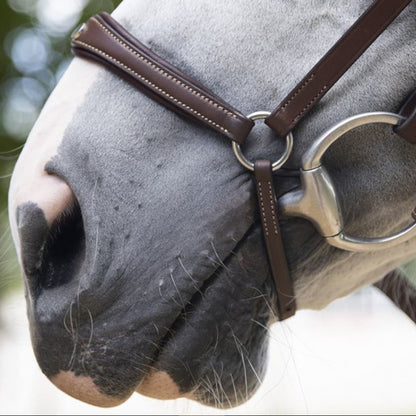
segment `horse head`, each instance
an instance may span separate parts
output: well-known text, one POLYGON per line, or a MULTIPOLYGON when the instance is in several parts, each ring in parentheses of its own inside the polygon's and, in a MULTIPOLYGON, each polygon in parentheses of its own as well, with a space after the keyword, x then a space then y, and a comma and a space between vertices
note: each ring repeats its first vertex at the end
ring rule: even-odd
MULTIPOLYGON (((262 380, 267 359, 267 330, 276 321, 274 292, 262 239, 251 174, 236 162, 229 145, 218 134, 170 112, 135 89, 131 85, 95 63, 75 58, 48 100, 21 153, 12 178, 9 207, 11 226, 23 271, 33 347, 41 369, 59 388, 79 399, 101 406, 117 405, 136 391, 158 398, 188 397, 215 406, 232 406, 247 400, 262 380)), ((341 4, 333 0, 319 3, 309 0, 295 5, 291 1, 226 2, 140 2, 125 0, 113 14, 138 39, 248 114, 257 109, 272 109, 364 9, 361 0, 341 4)), ((415 148, 395 136, 391 129, 374 125, 353 131, 346 140, 334 145, 324 161, 339 191, 348 231, 382 236, 408 223, 416 191, 415 148)), ((286 168, 296 170, 311 140, 328 127, 349 115, 367 111, 395 111, 414 82, 414 19, 416 10, 413 4, 350 70, 295 132, 295 148, 286 168)), ((415 245, 408 242, 379 252, 354 253, 330 247, 309 222, 300 218, 283 221, 282 232, 298 308, 321 309, 333 300, 375 281, 416 254, 415 245)), ((261 150, 249 148, 248 153, 278 154, 284 145, 266 128, 255 129, 249 141, 261 143, 261 150)), ((276 187, 281 196, 299 185, 297 176, 276 176, 276 187)))

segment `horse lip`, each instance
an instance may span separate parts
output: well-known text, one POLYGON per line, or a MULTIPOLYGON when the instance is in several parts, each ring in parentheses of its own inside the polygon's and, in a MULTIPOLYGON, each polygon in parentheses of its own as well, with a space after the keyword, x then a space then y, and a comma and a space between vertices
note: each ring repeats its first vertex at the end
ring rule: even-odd
POLYGON ((197 400, 193 391, 188 393, 182 393, 179 387, 170 376, 167 372, 151 369, 145 376, 137 387, 136 392, 145 396, 161 400, 172 400, 180 398, 185 398, 193 400, 197 400))
POLYGON ((144 375, 136 389, 137 392, 146 396, 162 400, 182 398, 199 401, 196 392, 199 386, 194 386, 191 390, 184 392, 174 386, 175 383, 171 375, 163 369, 158 369, 158 363, 160 363, 160 357, 163 356, 164 350, 175 336, 172 331, 183 318, 187 311, 187 306, 192 306, 194 312, 198 307, 198 303, 195 298, 203 295, 209 288, 216 278, 220 270, 224 268, 227 261, 228 257, 235 254, 235 249, 251 230, 251 226, 230 251, 226 257, 212 272, 203 282, 199 288, 195 288, 195 290, 182 310, 178 314, 169 327, 165 335, 158 343, 156 353, 149 365, 148 371, 144 375), (167 385, 168 391, 160 391, 160 384, 167 385), (151 387, 158 385, 159 392, 152 392, 151 387))
POLYGON ((62 391, 71 396, 86 403, 96 406, 103 407, 112 407, 117 406, 129 398, 130 395, 126 395, 122 398, 106 395, 99 391, 93 380, 89 377, 81 375, 78 375, 70 371, 62 371, 50 378, 51 382, 62 391))
MULTIPOLYGON (((157 364, 161 354, 163 353, 165 345, 169 342, 170 336, 170 329, 175 326, 177 321, 181 319, 181 317, 185 311, 185 309, 177 310, 177 313, 166 327, 169 328, 165 335, 161 334, 161 338, 157 342, 157 347, 150 356, 151 360, 146 366, 148 371, 141 371, 141 376, 134 389, 139 389, 141 383, 149 374, 153 369, 157 369, 157 364)), ((215 277, 218 272, 223 266, 223 264, 219 263, 209 272, 205 272, 201 277, 201 282, 195 290, 190 293, 190 298, 185 304, 191 304, 194 297, 201 289, 202 286, 212 278, 215 277)), ((234 252, 235 248, 245 237, 250 232, 252 224, 251 223, 238 240, 234 242, 233 247, 226 253, 224 261, 234 252)), ((48 314, 45 319, 39 320, 39 315, 36 319, 41 326, 50 324, 50 319, 55 319, 57 313, 61 313, 63 304, 57 306, 56 314, 52 315, 48 314)), ((45 233, 42 243, 43 247, 48 244, 45 243, 53 234, 50 228, 45 233)), ((81 210, 80 205, 83 206, 83 202, 82 193, 80 193, 80 203, 76 202, 76 207, 81 210)), ((49 168, 50 173, 63 177, 62 172, 56 172, 49 168)), ((91 292, 89 290, 85 290, 85 297, 91 296, 91 292)), ((47 257, 42 255, 41 269, 47 257)), ((57 220, 58 223, 67 215, 63 214, 61 218, 57 220)), ((44 306, 45 302, 40 302, 40 309, 44 306)), ((88 215, 83 219, 88 223, 88 215)), ((88 252, 88 246, 83 249, 88 252)), ((53 291, 48 296, 53 296, 53 291)), ((64 178, 67 183, 71 182, 64 178)), ((103 355, 102 359, 107 359, 103 355)), ((98 313, 95 310, 93 314, 98 313)), ((130 384, 129 389, 133 386, 130 384)), ((38 307, 37 312, 40 311, 38 307)), ((88 229, 86 224, 86 229, 88 229)))

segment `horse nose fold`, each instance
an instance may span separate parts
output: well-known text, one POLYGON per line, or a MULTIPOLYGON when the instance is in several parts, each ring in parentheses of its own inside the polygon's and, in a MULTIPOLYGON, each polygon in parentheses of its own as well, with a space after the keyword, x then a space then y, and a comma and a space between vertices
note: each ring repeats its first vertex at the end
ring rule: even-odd
POLYGON ((68 281, 74 273, 74 269, 82 261, 85 247, 85 239, 81 213, 79 205, 71 189, 65 181, 57 176, 47 174, 38 179, 36 183, 17 192, 17 206, 15 212, 15 219, 20 249, 20 257, 24 272, 31 284, 30 287, 41 289, 51 288, 68 281))

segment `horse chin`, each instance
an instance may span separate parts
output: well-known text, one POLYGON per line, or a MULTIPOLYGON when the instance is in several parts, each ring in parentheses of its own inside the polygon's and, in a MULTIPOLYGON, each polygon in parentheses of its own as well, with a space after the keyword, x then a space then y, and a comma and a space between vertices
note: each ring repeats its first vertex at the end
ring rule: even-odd
MULTIPOLYGON (((265 260, 258 226, 253 226, 223 262, 219 262, 216 270, 205 278, 203 284, 194 293, 187 304, 170 323, 166 323, 166 333, 157 338, 152 338, 152 326, 130 332, 126 329, 141 319, 140 312, 134 313, 127 322, 123 322, 126 313, 114 317, 112 313, 112 304, 104 308, 104 297, 100 297, 101 312, 92 310, 95 305, 90 302, 98 296, 89 292, 78 293, 78 303, 70 301, 70 282, 34 293, 28 286, 28 310, 33 344, 37 359, 42 370, 59 389, 77 399, 96 406, 105 407, 117 406, 129 398, 133 392, 161 400, 170 400, 182 397, 219 408, 233 407, 247 400, 259 386, 265 368, 267 348, 267 326, 272 315, 270 308, 272 293, 266 261, 258 264, 258 260, 265 260), (91 310, 97 314, 94 320, 94 337, 91 331, 91 310), (124 337, 113 337, 119 331, 123 331, 124 337), (56 310, 51 309, 51 304, 56 305, 56 310), (61 302, 56 302, 59 294, 61 302)), ((157 325, 163 330, 162 322, 157 325)))
POLYGON ((274 316, 270 309, 274 300, 267 267, 259 267, 255 259, 264 255, 259 240, 259 227, 254 227, 238 245, 235 251, 215 273, 207 279, 199 291, 195 293, 189 305, 172 325, 161 345, 150 370, 136 389, 138 393, 158 399, 176 399, 182 397, 216 408, 231 408, 248 400, 255 392, 260 385, 266 370, 268 348, 267 327, 272 321, 274 316), (253 268, 257 268, 256 276, 253 268))
POLYGON ((239 404, 238 400, 233 402, 228 398, 222 401, 216 400, 212 397, 205 394, 199 393, 197 389, 187 393, 181 392, 179 387, 166 371, 151 370, 136 389, 136 392, 140 394, 154 399, 163 400, 173 400, 183 398, 197 402, 212 407, 225 409, 233 407, 239 404))
MULTIPOLYGON (((81 375, 77 375, 71 371, 62 371, 51 378, 52 383, 61 390, 67 394, 81 401, 100 407, 113 407, 121 404, 130 397, 128 395, 123 398, 103 394, 96 385, 91 377, 81 375)), ((191 393, 182 393, 179 387, 169 375, 169 374, 163 371, 151 370, 141 382, 137 388, 136 392, 148 397, 163 400, 171 400, 181 398, 185 398, 193 400, 197 400, 195 396, 191 393)))

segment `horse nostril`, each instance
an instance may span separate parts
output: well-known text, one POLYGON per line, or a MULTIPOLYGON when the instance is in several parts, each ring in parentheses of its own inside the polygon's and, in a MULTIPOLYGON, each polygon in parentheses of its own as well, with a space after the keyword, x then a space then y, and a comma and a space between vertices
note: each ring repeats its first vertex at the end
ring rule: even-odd
POLYGON ((75 202, 61 213, 55 221, 48 227, 42 210, 33 203, 28 203, 18 207, 16 215, 21 244, 21 252, 23 267, 26 275, 29 279, 32 290, 38 290, 52 288, 68 282, 75 273, 84 258, 85 250, 85 236, 79 203, 75 202))
MULTIPOLYGON (((16 210, 16 221, 20 244, 20 254, 23 268, 31 290, 36 293, 43 289, 53 288, 69 281, 76 273, 77 269, 84 259, 85 249, 85 236, 80 206, 71 192, 71 198, 64 194, 64 200, 53 205, 44 203, 45 198, 40 198, 39 204, 32 202, 26 202, 18 206, 16 210), (57 213, 57 207, 64 203, 68 203, 61 212, 57 213)), ((48 197, 58 199, 60 194, 48 197)))

